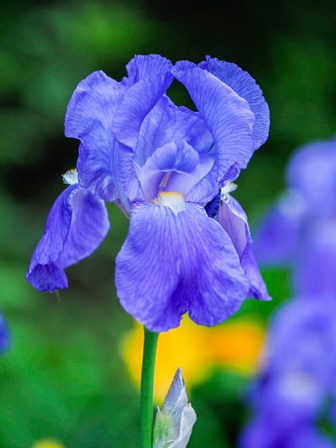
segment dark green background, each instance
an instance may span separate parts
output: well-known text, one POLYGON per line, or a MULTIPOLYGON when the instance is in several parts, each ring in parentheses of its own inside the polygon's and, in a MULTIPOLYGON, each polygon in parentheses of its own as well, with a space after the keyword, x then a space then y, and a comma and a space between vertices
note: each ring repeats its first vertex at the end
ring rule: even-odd
MULTIPOLYGON (((236 195, 249 215, 252 228, 266 208, 285 186, 284 167, 289 156, 296 147, 312 139, 324 139, 332 136, 336 127, 336 66, 335 49, 336 9, 331 2, 309 2, 286 0, 274 3, 261 0, 238 2, 185 2, 151 1, 95 2, 84 0, 80 2, 9 2, 0 6, 0 102, 0 308, 4 313, 11 329, 12 349, 0 359, 0 448, 26 448, 39 438, 47 436, 59 438, 68 448, 138 447, 138 392, 129 381, 117 347, 125 331, 131 328, 132 321, 119 306, 114 289, 114 259, 127 233, 127 220, 111 205, 111 233, 95 255, 68 270, 70 289, 60 294, 60 298, 34 291, 24 278, 31 254, 43 230, 49 207, 64 187, 60 175, 76 164, 77 143, 62 136, 65 109, 76 84, 93 70, 101 69, 118 80, 125 74, 125 64, 137 53, 159 53, 173 60, 188 59, 198 63, 207 55, 234 62, 254 76, 262 88, 271 110, 271 130, 269 140, 253 157, 248 168, 239 178, 236 195)), ((193 404, 199 416, 189 447, 233 448, 246 413, 241 397, 246 383, 239 377, 218 371, 211 380, 193 392, 193 404)), ((266 322, 272 310, 290 294, 286 272, 264 272, 273 301, 270 305, 248 301, 239 314, 259 315, 266 322)), ((174 88, 172 94, 183 103, 185 92, 174 88)))

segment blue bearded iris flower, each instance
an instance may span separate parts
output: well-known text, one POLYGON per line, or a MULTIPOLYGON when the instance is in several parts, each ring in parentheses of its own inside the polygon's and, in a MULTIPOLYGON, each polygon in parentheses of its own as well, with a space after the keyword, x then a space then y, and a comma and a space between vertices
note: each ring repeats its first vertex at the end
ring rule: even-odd
POLYGON ((27 278, 37 289, 50 292, 68 286, 64 269, 93 252, 106 235, 109 227, 104 201, 114 201, 130 219, 129 233, 116 259, 116 278, 117 294, 125 310, 151 330, 161 332, 178 326, 182 315, 187 312, 197 324, 213 325, 221 322, 235 312, 247 296, 269 299, 251 250, 251 239, 246 216, 237 202, 229 194, 231 183, 246 166, 252 155, 267 139, 269 126, 269 110, 259 87, 249 75, 234 64, 210 58, 198 65, 185 61, 174 64, 159 55, 135 56, 127 66, 128 76, 118 82, 105 75, 102 71, 94 72, 78 85, 68 105, 65 123, 65 135, 80 140, 77 174, 69 172, 64 178, 70 185, 57 199, 49 215, 45 232, 33 255, 27 278), (184 107, 177 107, 165 93, 174 80, 185 85, 196 107, 196 112, 184 107))

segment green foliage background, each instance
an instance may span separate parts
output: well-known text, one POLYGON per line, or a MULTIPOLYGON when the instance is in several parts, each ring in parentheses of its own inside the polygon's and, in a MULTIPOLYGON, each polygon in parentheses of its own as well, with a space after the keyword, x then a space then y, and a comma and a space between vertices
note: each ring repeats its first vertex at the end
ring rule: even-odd
MULTIPOLYGON (((285 0, 276 4, 263 0, 235 2, 191 2, 137 1, 26 2, 14 0, 0 6, 0 307, 10 327, 12 341, 11 350, 0 358, 0 448, 26 448, 42 437, 56 437, 68 448, 138 447, 138 392, 128 379, 119 348, 123 333, 132 326, 132 319, 124 313, 115 297, 114 282, 114 259, 127 233, 127 221, 114 206, 110 206, 111 233, 93 256, 68 270, 70 289, 57 296, 38 293, 24 279, 30 256, 43 230, 49 207, 63 188, 60 175, 76 164, 77 142, 63 138, 63 123, 66 106, 77 83, 95 69, 101 69, 117 80, 124 75, 124 67, 134 54, 159 53, 173 60, 188 59, 199 62, 206 54, 236 63, 253 75, 259 83, 270 106, 272 123, 269 141, 254 155, 247 170, 240 175, 237 196, 249 215, 252 226, 285 186, 284 167, 289 156, 296 147, 312 139, 325 139, 335 134, 336 114, 336 76, 335 39, 336 11, 326 2, 285 0)), ((189 447, 233 448, 247 412, 242 399, 246 389, 245 379, 219 370, 210 381, 193 391, 192 400, 199 417, 189 447)), ((267 270, 264 274, 274 302, 266 304, 247 301, 239 314, 258 315, 266 324, 274 308, 291 295, 287 272, 267 270)), ((173 88, 172 93, 178 101, 185 101, 185 92, 173 88)))

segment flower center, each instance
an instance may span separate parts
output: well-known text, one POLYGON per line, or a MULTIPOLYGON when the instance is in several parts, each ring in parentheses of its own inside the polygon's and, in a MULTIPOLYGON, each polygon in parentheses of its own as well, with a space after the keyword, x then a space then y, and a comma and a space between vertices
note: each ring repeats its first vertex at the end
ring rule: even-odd
POLYGON ((182 211, 184 211, 186 207, 186 203, 184 198, 183 195, 177 192, 160 192, 157 197, 157 198, 152 201, 154 205, 155 204, 170 208, 175 214, 177 214, 182 211))

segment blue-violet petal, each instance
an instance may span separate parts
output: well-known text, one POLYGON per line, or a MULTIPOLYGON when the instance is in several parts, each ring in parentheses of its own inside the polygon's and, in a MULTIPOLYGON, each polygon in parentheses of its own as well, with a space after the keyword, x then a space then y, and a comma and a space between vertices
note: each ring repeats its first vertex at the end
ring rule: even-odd
POLYGON ((199 64, 200 67, 210 72, 234 90, 237 94, 248 102, 252 112, 255 114, 255 122, 253 128, 253 146, 256 151, 267 139, 269 131, 270 119, 270 115, 268 106, 264 98, 260 88, 252 76, 248 73, 240 68, 235 64, 219 60, 216 58, 207 57, 205 61, 199 64))
POLYGON ((155 204, 143 204, 134 208, 131 215, 129 233, 116 261, 116 278, 117 294, 125 310, 152 331, 161 332, 179 326, 182 315, 187 312, 196 323, 210 326, 220 323, 236 311, 247 296, 248 284, 237 254, 228 235, 216 221, 208 217, 201 207, 183 202, 183 197, 174 193, 165 193, 172 196, 165 205, 155 204))
POLYGON ((118 82, 110 78, 101 71, 96 71, 80 82, 73 94, 67 109, 65 121, 65 136, 81 140, 77 165, 80 186, 88 189, 105 201, 113 201, 119 198, 115 186, 114 152, 119 150, 111 129, 112 121, 116 107, 120 102, 126 89, 118 82))
POLYGON ((52 292, 59 289, 67 288, 67 279, 63 269, 90 255, 99 245, 106 235, 109 228, 109 222, 106 208, 103 202, 87 190, 83 189, 77 185, 72 185, 67 188, 57 199, 51 209, 47 221, 45 231, 33 254, 27 275, 27 279, 33 286, 41 291, 47 291, 52 292))

